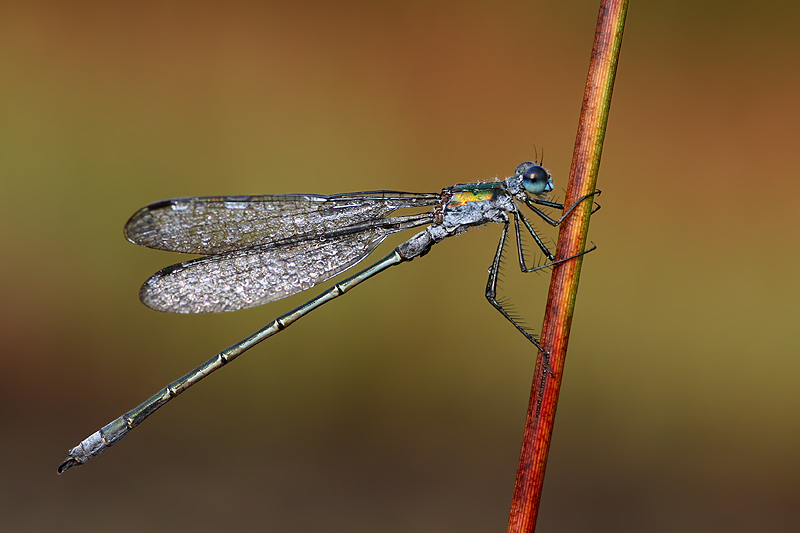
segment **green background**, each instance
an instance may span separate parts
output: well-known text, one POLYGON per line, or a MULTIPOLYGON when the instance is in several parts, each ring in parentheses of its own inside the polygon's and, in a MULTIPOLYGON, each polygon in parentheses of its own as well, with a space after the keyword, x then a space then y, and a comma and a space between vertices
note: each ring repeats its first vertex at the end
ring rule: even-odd
MULTIPOLYGON (((60 477, 54 472, 70 447, 171 381, 318 291, 235 314, 175 317, 150 311, 137 301, 138 286, 153 272, 179 257, 139 248, 122 239, 122 224, 140 206, 167 197, 223 194, 330 193, 380 189, 435 191, 453 184, 508 176, 539 147, 563 197, 599 2, 23 2, 0 4, 0 358, 0 448, 0 529, 7 531, 125 531, 208 530, 444 532, 501 531, 505 529, 534 362, 534 350, 483 298, 486 275, 501 228, 482 228, 441 244, 424 258, 391 270, 264 343, 163 410, 103 456, 60 477)), ((598 186, 605 192, 589 233, 599 250, 586 257, 539 522, 541 531, 797 531, 800 527, 800 376, 797 159, 800 81, 797 2, 631 2, 598 186)), ((516 259, 508 254, 504 290, 538 330, 548 276, 516 275, 516 259)), ((404 238, 397 235, 376 253, 379 258, 404 238)))

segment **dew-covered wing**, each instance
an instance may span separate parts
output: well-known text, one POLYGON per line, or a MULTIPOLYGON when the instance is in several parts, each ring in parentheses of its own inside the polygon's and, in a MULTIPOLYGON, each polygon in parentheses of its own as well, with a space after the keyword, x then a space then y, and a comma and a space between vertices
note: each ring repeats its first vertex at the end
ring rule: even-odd
POLYGON ((363 259, 389 235, 403 228, 372 227, 367 230, 323 239, 298 239, 289 244, 258 247, 213 255, 171 266, 160 271, 146 281, 139 292, 143 303, 156 310, 174 313, 206 313, 238 310, 274 301, 310 288, 351 267, 363 259))
POLYGON ((435 205, 438 201, 438 194, 378 191, 331 196, 309 195, 236 196, 180 198, 156 202, 137 211, 126 224, 124 231, 126 238, 133 243, 160 250, 209 255, 247 248, 306 235, 322 235, 341 227, 354 225, 381 217, 401 208, 435 205))

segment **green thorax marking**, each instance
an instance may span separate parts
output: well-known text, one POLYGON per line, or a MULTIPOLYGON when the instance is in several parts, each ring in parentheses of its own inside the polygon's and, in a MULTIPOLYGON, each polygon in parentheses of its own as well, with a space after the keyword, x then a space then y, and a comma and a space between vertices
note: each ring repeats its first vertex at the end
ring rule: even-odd
POLYGON ((503 184, 499 182, 487 182, 489 183, 467 184, 461 184, 451 187, 451 197, 448 205, 452 207, 463 205, 472 202, 480 202, 495 199, 497 191, 501 189, 503 184))

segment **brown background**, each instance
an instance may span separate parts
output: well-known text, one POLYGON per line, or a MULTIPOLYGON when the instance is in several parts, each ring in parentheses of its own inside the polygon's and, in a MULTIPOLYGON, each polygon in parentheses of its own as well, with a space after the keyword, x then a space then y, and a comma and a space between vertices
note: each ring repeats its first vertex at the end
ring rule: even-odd
MULTIPOLYGON (((175 196, 309 192, 326 193, 380 189, 435 191, 454 183, 505 177, 539 146, 563 196, 599 2, 556 2, 283 2, 5 2, 0 9, 0 336, 0 448, 0 528, 6 531, 116 531, 217 530, 441 532, 504 531, 534 360, 532 347, 484 301, 482 290, 500 227, 483 228, 438 246, 429 256, 385 273, 255 349, 163 410, 102 457, 59 478, 54 471, 68 449, 175 378, 313 294, 226 316, 169 316, 149 311, 136 300, 141 281, 178 257, 131 246, 120 235, 127 217, 147 202, 175 196)), ((800 378, 797 152, 800 82, 797 2, 634 2, 630 11, 599 182, 603 209, 593 220, 590 237, 600 248, 586 259, 540 519, 541 531, 796 531, 800 526, 800 378)), ((537 327, 548 276, 520 276, 509 254, 505 292, 537 327)))

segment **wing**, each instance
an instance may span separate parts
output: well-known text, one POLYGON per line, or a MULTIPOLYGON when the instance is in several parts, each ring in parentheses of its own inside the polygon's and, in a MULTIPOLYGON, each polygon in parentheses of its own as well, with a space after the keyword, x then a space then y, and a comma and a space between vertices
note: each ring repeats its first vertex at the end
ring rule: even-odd
POLYGON ((397 209, 438 204, 439 195, 434 193, 407 193, 392 191, 377 191, 330 196, 310 195, 236 196, 182 198, 166 200, 151 204, 137 211, 126 224, 124 233, 129 242, 160 250, 211 255, 291 239, 305 235, 321 235, 342 227, 354 225, 385 216, 397 209))
POLYGON ((357 228, 346 228, 320 237, 295 239, 208 256, 167 267, 150 277, 140 289, 140 298, 145 305, 159 311, 175 313, 201 313, 233 311, 271 302, 308 289, 348 269, 361 261, 392 233, 430 223, 434 215, 424 214, 382 219, 379 223, 366 224, 357 228))

